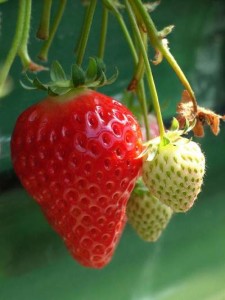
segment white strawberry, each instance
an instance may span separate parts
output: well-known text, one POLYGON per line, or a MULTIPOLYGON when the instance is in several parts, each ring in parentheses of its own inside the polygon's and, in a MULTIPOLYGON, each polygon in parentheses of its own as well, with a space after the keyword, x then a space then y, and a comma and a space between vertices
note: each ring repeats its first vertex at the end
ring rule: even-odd
POLYGON ((191 208, 201 189, 202 184, 205 171, 205 157, 197 143, 181 136, 179 132, 168 131, 163 142, 158 137, 152 140, 147 153, 144 157, 143 168, 143 180, 151 193, 162 202, 172 208, 174 212, 185 212, 191 208))
POLYGON ((150 242, 154 242, 161 236, 162 232, 167 225, 173 213, 171 209, 167 206, 162 203, 147 190, 139 180, 128 202, 127 209, 127 213, 128 221, 134 229, 141 239, 150 242))

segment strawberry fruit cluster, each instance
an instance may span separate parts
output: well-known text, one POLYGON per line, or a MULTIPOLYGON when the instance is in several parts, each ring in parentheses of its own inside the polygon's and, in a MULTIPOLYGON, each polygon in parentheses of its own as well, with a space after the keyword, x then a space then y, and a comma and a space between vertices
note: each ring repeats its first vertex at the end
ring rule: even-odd
MULTIPOLYGON (((101 0, 103 15, 98 58, 90 58, 87 68, 83 70, 82 65, 97 1, 87 1, 87 9, 78 46, 76 63, 72 65, 69 79, 58 62, 54 62, 50 71, 51 82, 44 84, 37 78, 33 80, 27 78, 32 85, 29 89, 40 89, 48 92, 48 97, 25 110, 18 118, 11 138, 11 156, 15 171, 24 187, 40 206, 50 225, 62 238, 74 258, 85 267, 102 268, 110 262, 121 237, 127 220, 143 240, 153 242, 158 239, 169 222, 174 213, 185 212, 192 207, 201 189, 205 170, 205 158, 198 144, 182 136, 190 130, 203 134, 203 124, 208 123, 215 133, 219 133, 219 121, 225 117, 217 115, 198 107, 194 94, 185 76, 170 52, 166 37, 172 30, 173 26, 169 26, 160 31, 157 30, 148 12, 153 10, 156 4, 145 4, 138 0, 126 0, 122 6, 118 1, 101 0), (117 72, 108 80, 105 74, 103 59, 106 41, 108 12, 113 13, 121 27, 134 59, 134 73, 127 90, 137 97, 145 125, 145 134, 148 141, 144 142, 141 128, 135 117, 127 106, 110 97, 96 91, 98 87, 111 83, 117 78, 117 72), (164 57, 170 64, 186 89, 182 101, 178 106, 178 120, 174 119, 171 130, 165 131, 147 49, 149 40, 156 52, 153 63, 159 64, 164 57), (145 80, 148 85, 157 122, 156 128, 149 130, 147 95, 145 91, 145 80), (119 11, 124 6, 132 28, 132 34, 130 34, 125 20, 119 11), (159 136, 153 138, 155 130, 159 136)), ((23 58, 28 56, 27 49, 29 26, 25 26, 23 35, 27 37, 21 51, 16 42, 15 55, 19 53, 23 58)), ((0 79, 0 91, 11 65, 7 64, 0 79)), ((26 2, 22 3, 18 20, 19 25, 25 10, 26 2)), ((51 40, 47 40, 42 58, 46 59, 51 40)), ((59 7, 60 16, 64 9, 64 5, 59 7)), ((37 35, 43 39, 43 29, 37 35)), ((29 69, 31 60, 24 66, 29 69)))

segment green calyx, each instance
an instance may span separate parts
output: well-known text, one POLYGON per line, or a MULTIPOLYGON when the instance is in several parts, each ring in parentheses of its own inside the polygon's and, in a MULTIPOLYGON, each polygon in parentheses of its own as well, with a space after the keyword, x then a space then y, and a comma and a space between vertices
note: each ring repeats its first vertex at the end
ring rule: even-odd
POLYGON ((100 58, 91 57, 88 64, 87 68, 84 70, 76 64, 71 65, 71 72, 70 76, 67 76, 62 66, 58 61, 54 61, 50 69, 50 77, 51 81, 47 83, 43 83, 36 77, 33 79, 29 78, 26 73, 26 78, 30 84, 29 86, 21 82, 21 84, 25 89, 32 90, 37 89, 47 91, 49 95, 54 96, 59 96, 64 95, 73 91, 76 89, 85 88, 95 89, 96 88, 113 83, 116 79, 118 75, 117 68, 114 75, 112 75, 108 80, 105 73, 106 69, 104 62, 100 58))
POLYGON ((138 178, 138 180, 136 182, 134 190, 132 192, 133 195, 142 197, 145 194, 149 192, 148 188, 147 188, 142 179, 143 178, 138 178))
POLYGON ((191 125, 186 118, 185 127, 181 130, 179 125, 179 121, 175 118, 173 118, 170 129, 166 132, 165 133, 161 139, 161 137, 157 137, 145 143, 144 144, 144 148, 143 152, 138 156, 141 157, 147 156, 146 160, 151 161, 152 161, 155 157, 160 147, 165 147, 171 144, 172 145, 176 146, 177 144, 190 142, 188 138, 184 138, 183 135, 187 135, 193 128, 195 126, 195 122, 194 121, 191 125))

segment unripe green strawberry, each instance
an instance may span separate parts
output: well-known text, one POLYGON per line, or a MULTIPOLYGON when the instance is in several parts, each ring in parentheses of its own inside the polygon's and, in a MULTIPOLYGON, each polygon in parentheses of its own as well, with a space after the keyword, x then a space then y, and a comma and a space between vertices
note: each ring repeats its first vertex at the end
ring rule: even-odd
POLYGON ((162 202, 172 208, 174 212, 185 212, 191 208, 201 189, 202 184, 205 171, 205 158, 198 144, 185 138, 171 132, 168 132, 166 137, 169 140, 165 144, 161 143, 157 145, 159 138, 154 139, 148 153, 145 157, 143 165, 143 180, 151 193, 162 202), (154 150, 152 154, 152 149, 154 150))
POLYGON ((131 196, 128 202, 127 209, 127 213, 128 221, 134 229, 139 236, 144 240, 149 242, 153 242, 157 240, 161 235, 164 229, 167 225, 171 218, 173 212, 171 208, 161 202, 155 197, 145 188, 136 187, 131 196))

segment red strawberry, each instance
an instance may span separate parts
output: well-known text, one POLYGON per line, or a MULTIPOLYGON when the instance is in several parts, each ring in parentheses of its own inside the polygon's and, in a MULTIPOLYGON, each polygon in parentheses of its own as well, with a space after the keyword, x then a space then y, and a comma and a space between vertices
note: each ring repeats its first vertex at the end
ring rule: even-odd
POLYGON ((52 227, 61 235, 74 258, 87 267, 100 268, 106 265, 111 259, 126 221, 125 217, 126 205, 131 192, 139 175, 142 164, 142 159, 138 157, 142 150, 141 130, 133 115, 126 107, 109 97, 91 90, 85 90, 72 96, 62 96, 57 98, 49 97, 43 101, 30 107, 18 117, 11 143, 11 152, 14 168, 23 185, 30 195, 38 202, 52 227))

